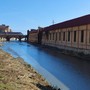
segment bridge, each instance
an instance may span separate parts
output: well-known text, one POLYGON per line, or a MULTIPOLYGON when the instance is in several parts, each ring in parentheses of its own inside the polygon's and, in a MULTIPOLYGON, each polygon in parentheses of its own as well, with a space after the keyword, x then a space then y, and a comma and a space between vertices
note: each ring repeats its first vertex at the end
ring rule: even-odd
POLYGON ((14 38, 19 40, 20 41, 24 38, 26 42, 27 38, 27 35, 24 35, 20 32, 0 32, 0 38, 5 38, 7 40, 5 41, 10 41, 11 38, 14 38))

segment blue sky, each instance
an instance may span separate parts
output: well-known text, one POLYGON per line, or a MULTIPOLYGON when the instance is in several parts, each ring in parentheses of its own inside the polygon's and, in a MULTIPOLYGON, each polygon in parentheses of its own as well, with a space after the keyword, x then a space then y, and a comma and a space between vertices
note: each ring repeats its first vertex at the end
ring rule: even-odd
POLYGON ((40 26, 43 27, 51 25, 53 20, 54 20, 55 23, 63 22, 64 21, 75 18, 81 16, 88 14, 90 14, 90 0, 0 0, 0 24, 4 24, 9 25, 12 30, 13 28, 13 31, 19 32, 19 31, 25 34, 26 33, 28 29, 37 29, 39 25, 40 26))

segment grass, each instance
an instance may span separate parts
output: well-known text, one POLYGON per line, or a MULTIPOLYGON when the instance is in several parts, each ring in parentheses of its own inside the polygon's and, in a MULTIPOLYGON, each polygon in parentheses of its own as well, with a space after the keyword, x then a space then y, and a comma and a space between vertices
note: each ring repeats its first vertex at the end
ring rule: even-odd
POLYGON ((0 86, 0 90, 14 90, 14 89, 13 85, 7 84, 5 84, 1 83, 0 86))

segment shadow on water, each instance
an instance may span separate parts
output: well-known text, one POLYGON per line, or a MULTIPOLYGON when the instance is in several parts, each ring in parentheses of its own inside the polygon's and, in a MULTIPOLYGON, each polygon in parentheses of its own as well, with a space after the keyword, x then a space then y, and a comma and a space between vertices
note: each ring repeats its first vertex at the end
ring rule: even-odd
POLYGON ((60 52, 60 50, 56 49, 55 48, 53 49, 53 48, 43 47, 41 48, 41 47, 38 47, 39 50, 41 50, 49 55, 53 56, 54 58, 57 58, 59 61, 62 61, 62 63, 65 63, 68 64, 68 68, 69 66, 73 68, 75 67, 75 69, 77 69, 77 71, 80 69, 80 71, 84 72, 84 68, 86 73, 86 70, 90 69, 90 61, 89 60, 85 60, 85 59, 79 59, 78 57, 72 56, 70 55, 63 54, 60 52), (87 69, 86 69, 87 68, 87 69))
POLYGON ((66 54, 63 54, 61 53, 62 51, 59 50, 54 48, 50 48, 50 47, 49 48, 44 46, 44 47, 35 46, 36 49, 38 49, 38 51, 40 51, 46 53, 47 55, 53 56, 53 60, 55 58, 55 59, 58 59, 59 61, 62 61, 63 63, 65 62, 66 63, 70 65, 75 67, 75 70, 77 68, 77 69, 82 69, 82 71, 84 71, 83 68, 88 68, 89 70, 90 66, 89 65, 90 64, 90 61, 89 60, 85 60, 85 59, 79 59, 79 58, 71 55, 66 55, 66 54), (82 67, 84 67, 82 68, 82 67), (85 66, 84 66, 85 65, 85 66))
POLYGON ((45 86, 38 83, 38 84, 35 85, 41 90, 62 90, 60 88, 58 89, 55 88, 50 86, 45 86))
POLYGON ((88 90, 90 87, 89 83, 90 85, 90 61, 85 60, 77 58, 77 57, 66 55, 62 54, 59 50, 58 52, 58 49, 55 49, 44 47, 35 46, 36 50, 37 48, 39 52, 40 51, 38 56, 40 56, 40 59, 39 59, 40 63, 43 67, 46 67, 44 68, 50 71, 48 72, 50 72, 60 80, 65 83, 65 84, 71 88, 71 90, 88 90), (42 60, 40 60, 41 59, 43 59, 43 63, 42 60), (43 53, 40 53, 41 52, 43 53))

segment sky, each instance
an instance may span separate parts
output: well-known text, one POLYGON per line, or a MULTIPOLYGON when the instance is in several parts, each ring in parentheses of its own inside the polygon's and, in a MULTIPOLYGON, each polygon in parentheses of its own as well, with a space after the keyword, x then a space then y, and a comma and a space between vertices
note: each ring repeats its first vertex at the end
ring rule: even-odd
POLYGON ((36 29, 40 26, 41 27, 45 27, 53 24, 53 19, 55 24, 58 23, 68 20, 78 17, 83 16, 89 14, 90 14, 90 0, 0 0, 0 25, 2 24, 9 25, 11 29, 15 32, 23 32, 21 33, 25 34, 28 32, 26 31, 32 29, 36 29))

